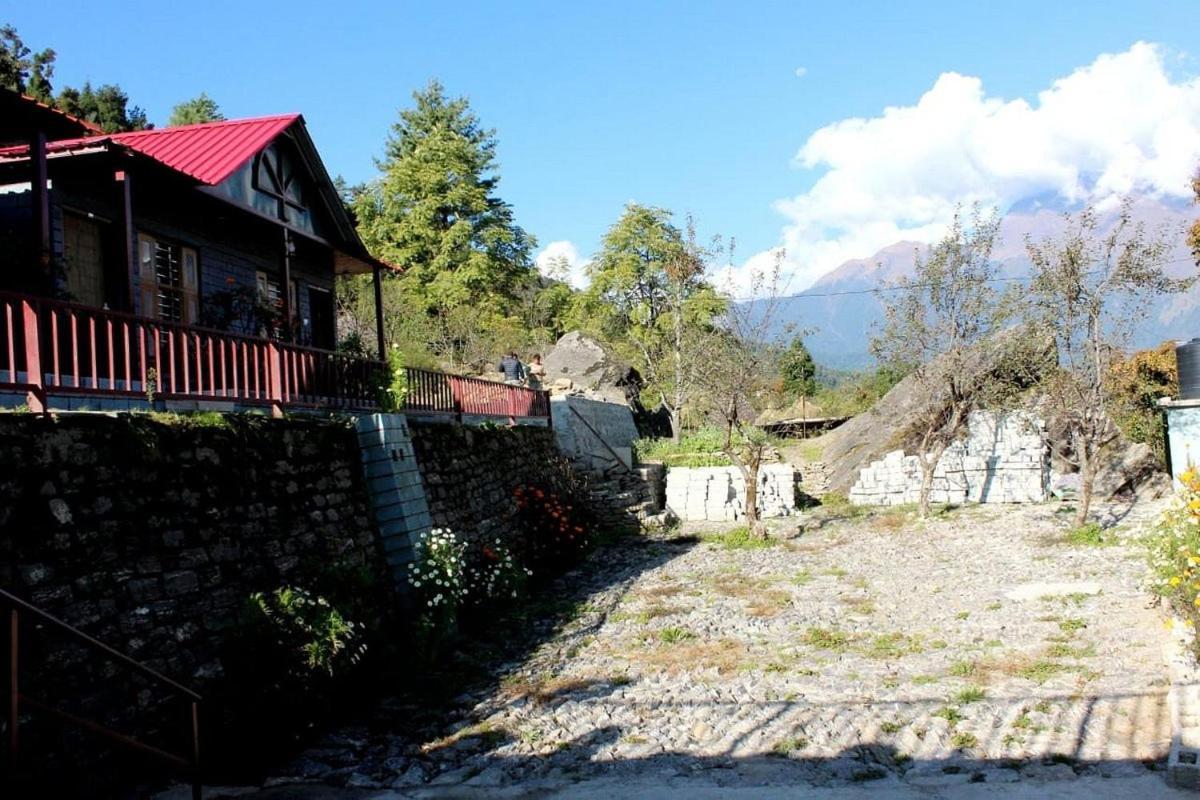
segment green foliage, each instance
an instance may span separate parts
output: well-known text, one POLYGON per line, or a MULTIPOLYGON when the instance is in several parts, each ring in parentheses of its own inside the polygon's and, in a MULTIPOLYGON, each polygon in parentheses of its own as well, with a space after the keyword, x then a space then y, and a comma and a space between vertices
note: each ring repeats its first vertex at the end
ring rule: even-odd
POLYGON ((400 276, 388 276, 409 299, 411 307, 425 314, 442 314, 446 309, 472 306, 481 311, 494 304, 514 298, 516 290, 531 280, 533 238, 515 224, 511 207, 497 196, 495 131, 483 128, 465 98, 448 98, 441 84, 433 80, 424 90, 413 93, 414 106, 401 111, 389 137, 380 166, 383 175, 358 197, 354 205, 363 239, 374 254, 404 270, 400 276))
POLYGON ((690 224, 686 235, 671 222, 671 213, 665 209, 630 203, 604 236, 600 249, 588 267, 591 282, 587 291, 576 300, 568 321, 615 347, 619 354, 635 365, 646 382, 642 397, 649 406, 664 403, 674 410, 687 402, 691 387, 691 332, 711 325, 726 303, 704 280, 706 252, 696 245, 690 224))
POLYGON ((220 121, 225 120, 225 116, 220 112, 218 104, 204 92, 196 97, 173 106, 167 125, 172 127, 177 126, 220 121))
POLYGON ((147 129, 152 127, 144 111, 136 106, 130 106, 128 95, 116 84, 104 84, 93 88, 90 82, 85 82, 81 89, 65 88, 59 94, 55 103, 60 110, 98 125, 106 133, 147 129))
POLYGON ((1173 342, 1164 342, 1156 348, 1135 352, 1127 358, 1116 358, 1109 370, 1109 413, 1129 441, 1148 444, 1162 464, 1166 464, 1166 448, 1162 412, 1157 401, 1163 397, 1175 397, 1178 393, 1178 375, 1173 342))
POLYGON ((258 592, 251 595, 248 602, 249 626, 259 626, 270 631, 283 656, 284 674, 303 685, 309 684, 315 674, 333 677, 351 668, 360 661, 366 650, 366 644, 362 640, 362 629, 358 624, 346 618, 324 598, 297 587, 283 587, 269 593, 258 592))
POLYGON ((23 93, 74 116, 98 125, 107 133, 131 130, 139 130, 151 127, 144 112, 136 106, 129 107, 128 97, 117 85, 105 84, 95 88, 87 81, 81 89, 64 88, 55 99, 51 83, 57 53, 49 47, 35 53, 25 44, 13 26, 5 24, 0 30, 0 87, 23 93))
POLYGON ((719 534, 712 534, 704 536, 704 540, 718 545, 727 550, 749 550, 769 548, 777 545, 779 541, 768 538, 754 536, 748 527, 741 526, 719 534))
POLYGON ((683 436, 677 444, 669 439, 643 439, 635 441, 635 455, 638 462, 658 462, 668 466, 685 467, 727 466, 732 463, 723 452, 724 434, 720 429, 712 426, 707 426, 693 431, 683 436))
POLYGON ((55 51, 48 48, 35 53, 25 44, 14 27, 10 25, 0 26, 0 87, 28 95, 44 103, 52 103, 52 92, 50 82, 54 69, 55 51))
POLYGON ((788 348, 781 354, 780 371, 784 392, 791 397, 813 397, 817 388, 815 363, 802 338, 797 336, 792 341, 788 348))
POLYGON ((665 644, 674 644, 691 640, 696 638, 696 635, 686 629, 678 627, 668 627, 661 629, 658 633, 658 637, 659 641, 665 644))
POLYGON ((815 626, 807 629, 803 638, 804 643, 813 647, 839 652, 844 652, 848 650, 851 642, 849 635, 844 632, 834 629, 827 629, 815 626))
POLYGON ((1115 535, 1107 534, 1099 523, 1091 522, 1074 528, 1067 533, 1066 539, 1068 543, 1077 546, 1099 547, 1112 545, 1116 543, 1115 535))
POLYGON ((911 372, 911 367, 903 364, 887 364, 870 371, 838 375, 827 383, 818 387, 813 399, 824 415, 833 417, 852 416, 870 409, 892 388, 911 372))
POLYGON ((231 286, 205 295, 201 309, 201 325, 215 329, 255 336, 273 330, 284 321, 281 310, 275 305, 264 300, 255 286, 231 286))

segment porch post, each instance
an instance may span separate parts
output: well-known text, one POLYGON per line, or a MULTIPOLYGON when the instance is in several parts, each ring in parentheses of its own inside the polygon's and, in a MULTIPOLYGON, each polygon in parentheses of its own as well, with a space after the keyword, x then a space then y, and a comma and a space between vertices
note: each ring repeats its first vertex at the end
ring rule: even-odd
MULTIPOLYGON (((115 170, 114 179, 118 185, 118 207, 121 229, 123 235, 128 294, 127 298, 128 309, 131 313, 135 310, 136 278, 138 271, 137 241, 133 221, 131 191, 131 175, 124 170, 115 170)), ((148 310, 141 309, 142 316, 150 316, 148 310)))
POLYGON ((31 181, 31 191, 34 243, 34 251, 37 256, 41 276, 47 281, 48 293, 53 294, 55 289, 52 268, 52 250, 48 186, 47 141, 45 133, 39 130, 30 138, 30 158, 32 170, 31 181))
POLYGON ((387 354, 384 333, 382 287, 381 268, 377 265, 373 265, 373 284, 376 322, 377 356, 380 361, 387 361, 387 354))
POLYGON ((294 248, 289 229, 283 228, 284 247, 283 252, 283 281, 282 294, 287 340, 291 343, 295 344, 295 331, 293 325, 293 310, 291 306, 291 259, 294 248))

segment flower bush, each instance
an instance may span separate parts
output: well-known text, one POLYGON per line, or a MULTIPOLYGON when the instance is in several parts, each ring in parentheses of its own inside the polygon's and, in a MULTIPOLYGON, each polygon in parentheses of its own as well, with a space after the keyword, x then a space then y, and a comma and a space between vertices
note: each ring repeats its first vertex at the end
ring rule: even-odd
POLYGON ((556 491, 534 486, 519 486, 514 489, 514 498, 528 562, 540 569, 552 570, 576 561, 588 544, 588 527, 585 512, 576 501, 560 496, 556 491))
POLYGON ((498 539, 492 544, 483 545, 477 553, 468 553, 468 545, 449 530, 435 529, 419 538, 415 560, 408 567, 408 579, 419 609, 418 628, 424 648, 431 655, 437 651, 441 642, 456 634, 463 611, 492 606, 494 602, 510 602, 522 595, 531 571, 519 563, 514 554, 498 539))
POLYGON ((1146 540, 1151 570, 1151 589, 1169 602, 1178 613, 1193 621, 1200 617, 1200 470, 1190 467, 1179 476, 1182 487, 1177 502, 1163 514, 1152 533, 1146 540))

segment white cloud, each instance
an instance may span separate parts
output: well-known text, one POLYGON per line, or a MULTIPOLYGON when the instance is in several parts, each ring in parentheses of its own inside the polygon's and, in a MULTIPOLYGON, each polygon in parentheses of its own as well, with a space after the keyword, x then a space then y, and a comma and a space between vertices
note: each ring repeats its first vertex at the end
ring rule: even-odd
POLYGON ((587 285, 586 267, 589 262, 581 258, 575 245, 568 240, 551 241, 535 255, 535 262, 539 272, 545 276, 566 282, 574 288, 581 289, 587 285))
POLYGON ((808 69, 804 66, 800 66, 795 69, 794 73, 797 78, 802 78, 806 76, 808 69))
MULTIPOLYGON (((795 155, 797 167, 824 171, 808 192, 777 202, 774 207, 788 219, 781 236, 794 291, 804 288, 847 259, 868 257, 882 247, 903 239, 931 241, 943 232, 957 204, 978 201, 1004 209, 1016 201, 1048 192, 1070 201, 1105 202, 1130 191, 1177 197, 1189 196, 1189 180, 1200 161, 1200 78, 1172 79, 1165 68, 1162 48, 1141 41, 1123 53, 1103 55, 1040 92, 1034 102, 988 96, 980 79, 947 71, 914 105, 889 107, 876 117, 843 119, 814 132, 795 155)), ((762 261, 762 252, 738 268, 739 273, 762 261)))

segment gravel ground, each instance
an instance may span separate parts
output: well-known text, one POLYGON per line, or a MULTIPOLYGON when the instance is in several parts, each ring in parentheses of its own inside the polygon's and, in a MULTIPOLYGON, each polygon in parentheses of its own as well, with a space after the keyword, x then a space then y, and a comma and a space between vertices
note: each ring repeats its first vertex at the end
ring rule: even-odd
POLYGON ((268 784, 312 783, 399 791, 408 796, 513 796, 552 793, 598 780, 703 791, 795 786, 916 791, 959 785, 1114 780, 1157 785, 1169 744, 1161 618, 1140 586, 1144 566, 1135 539, 1162 507, 1160 502, 1103 510, 1112 526, 1101 544, 1072 544, 1065 535, 1069 517, 1056 505, 959 508, 922 524, 903 511, 812 513, 778 526, 772 547, 745 547, 698 529, 678 531, 674 540, 618 544, 602 550, 559 583, 563 594, 587 599, 576 615, 519 664, 497 665, 497 681, 486 691, 464 697, 439 734, 414 741, 368 726, 335 734, 268 784))

